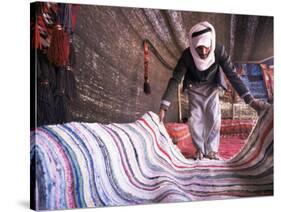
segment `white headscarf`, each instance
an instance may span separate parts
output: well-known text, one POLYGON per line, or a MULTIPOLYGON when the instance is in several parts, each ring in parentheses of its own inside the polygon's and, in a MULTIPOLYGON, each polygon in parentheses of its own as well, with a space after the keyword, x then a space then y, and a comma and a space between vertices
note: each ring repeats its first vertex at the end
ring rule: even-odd
POLYGON ((214 52, 216 44, 216 40, 215 31, 214 27, 209 23, 206 21, 199 23, 192 27, 189 33, 189 44, 192 56, 194 60, 196 66, 199 71, 204 71, 210 67, 215 61, 215 56, 214 52), (206 47, 211 47, 210 52, 207 58, 203 59, 201 59, 195 49, 201 45, 202 45, 206 47), (192 37, 192 34, 203 30, 207 31, 203 33, 192 37), (206 29, 210 28, 211 30, 209 31, 206 29))

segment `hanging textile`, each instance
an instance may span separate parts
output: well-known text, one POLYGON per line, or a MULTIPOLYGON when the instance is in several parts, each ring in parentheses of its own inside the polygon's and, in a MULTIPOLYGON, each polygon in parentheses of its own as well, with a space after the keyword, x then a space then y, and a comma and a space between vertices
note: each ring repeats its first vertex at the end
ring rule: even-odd
POLYGON ((268 101, 272 103, 273 101, 273 90, 274 86, 273 73, 273 65, 270 65, 272 66, 262 63, 264 64, 260 64, 262 71, 264 83, 267 91, 268 97, 268 101))
POLYGON ((55 123, 55 113, 54 102, 53 91, 56 86, 55 83, 55 72, 54 68, 48 61, 45 54, 38 52, 37 59, 38 59, 37 66, 37 97, 36 101, 37 107, 37 125, 41 126, 42 125, 55 123))
POLYGON ((37 96, 35 97, 37 106, 37 126, 55 123, 63 123, 70 119, 69 108, 70 102, 77 96, 76 91, 76 83, 73 71, 73 67, 75 64, 75 51, 73 43, 73 35, 77 17, 78 5, 61 3, 42 2, 32 4, 32 11, 34 11, 31 21, 31 47, 36 51, 31 51, 34 64, 38 64, 36 68, 37 84, 36 82, 37 92, 37 96))

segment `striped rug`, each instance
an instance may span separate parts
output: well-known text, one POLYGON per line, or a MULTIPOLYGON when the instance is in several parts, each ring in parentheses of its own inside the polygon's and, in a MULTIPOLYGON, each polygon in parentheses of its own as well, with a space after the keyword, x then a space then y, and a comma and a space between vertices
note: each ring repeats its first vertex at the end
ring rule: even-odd
POLYGON ((148 112, 142 117, 133 123, 104 125, 97 123, 79 123, 75 122, 59 125, 51 125, 37 128, 31 132, 31 193, 34 198, 36 210, 78 208, 143 204, 169 202, 222 199, 242 197, 273 195, 273 109, 271 108, 261 115, 244 148, 232 159, 225 161, 214 161, 206 159, 199 161, 185 159, 177 147, 173 144, 166 131, 164 125, 159 124, 158 116, 152 112, 148 112))

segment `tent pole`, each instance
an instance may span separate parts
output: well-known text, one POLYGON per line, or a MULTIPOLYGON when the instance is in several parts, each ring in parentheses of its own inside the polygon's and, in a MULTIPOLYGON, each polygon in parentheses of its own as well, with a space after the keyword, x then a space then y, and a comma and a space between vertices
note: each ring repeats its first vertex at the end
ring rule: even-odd
POLYGON ((182 120, 182 115, 181 100, 181 86, 179 85, 177 89, 178 99, 178 122, 181 122, 182 120))

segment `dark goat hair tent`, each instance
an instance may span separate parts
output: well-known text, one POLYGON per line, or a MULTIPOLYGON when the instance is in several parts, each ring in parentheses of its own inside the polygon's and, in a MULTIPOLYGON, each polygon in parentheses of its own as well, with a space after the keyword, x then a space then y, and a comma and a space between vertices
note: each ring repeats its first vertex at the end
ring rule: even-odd
MULTIPOLYGON (((71 40, 70 51, 70 58, 75 58, 75 65, 70 62, 70 71, 65 71, 65 79, 69 79, 64 95, 69 100, 66 104, 69 116, 62 121, 80 121, 108 123, 113 122, 131 122, 149 110, 158 111, 160 100, 172 71, 165 64, 174 67, 182 51, 188 45, 187 34, 191 26, 200 21, 207 19, 213 24, 217 32, 217 40, 223 43, 235 62, 259 61, 273 56, 273 18, 265 16, 255 16, 215 13, 207 13, 150 9, 113 7, 88 5, 79 5, 47 3, 36 3, 32 6, 37 7, 36 15, 40 17, 50 17, 44 20, 44 27, 40 27, 42 48, 47 49, 50 44, 52 27, 54 27, 57 19, 64 20, 69 27, 72 20, 72 25, 65 30, 71 40), (151 90, 150 96, 143 93, 144 74, 144 58, 143 43, 145 39, 149 40, 157 52, 158 56, 149 44, 149 54, 148 77, 151 90), (71 5, 72 18, 69 18, 69 5, 71 5), (64 12, 68 6, 68 13, 64 12), (64 15, 68 17, 60 18, 64 15), (159 59, 159 54, 163 61, 159 59), (77 85, 72 86, 73 82, 77 85), (75 89, 76 94, 72 93, 75 89)), ((179 103, 176 97, 167 116, 167 121, 178 121, 179 103)), ((260 72, 257 76, 253 75, 249 82, 258 79, 260 84, 262 76, 260 72)), ((183 113, 186 106, 185 97, 181 94, 183 113)), ((259 84, 260 93, 264 99, 266 94, 260 89, 265 89, 259 84)), ((32 30, 38 18, 33 20, 32 30)))

